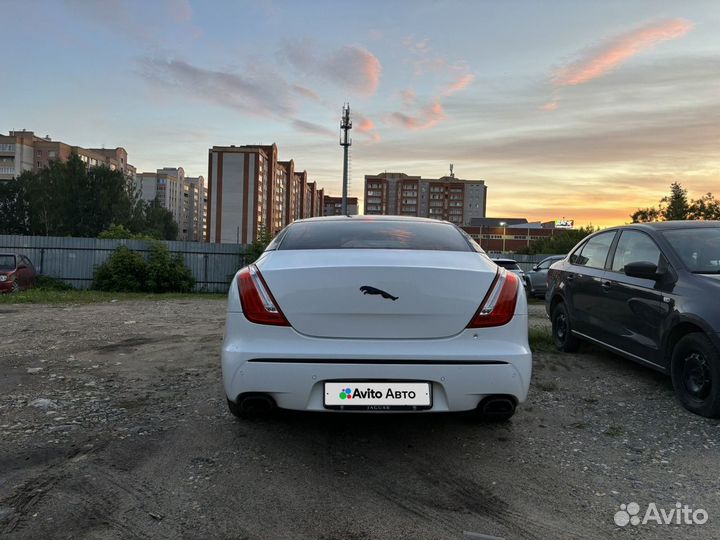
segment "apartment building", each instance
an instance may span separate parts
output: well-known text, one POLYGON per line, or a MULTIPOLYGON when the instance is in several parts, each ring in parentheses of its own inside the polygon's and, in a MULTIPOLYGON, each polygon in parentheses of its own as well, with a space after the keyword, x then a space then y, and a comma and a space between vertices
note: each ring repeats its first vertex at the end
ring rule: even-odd
POLYGON ((49 136, 41 137, 31 131, 24 130, 20 131, 10 131, 8 135, 0 135, 0 180, 9 180, 18 176, 25 171, 36 172, 48 166, 52 160, 67 160, 73 154, 77 154, 83 162, 90 166, 106 165, 113 170, 121 170, 128 175, 134 178, 136 172, 135 167, 127 163, 127 153, 124 148, 118 147, 113 149, 95 148, 88 149, 53 140, 49 136))
POLYGON ((186 177, 183 167, 165 167, 152 172, 143 172, 136 175, 136 188, 139 197, 148 202, 156 200, 165 208, 171 212, 175 221, 178 225, 178 239, 188 241, 204 241, 205 237, 207 206, 207 193, 204 176, 186 177))
POLYGON ((185 177, 184 191, 183 200, 184 204, 183 215, 183 222, 180 228, 182 238, 188 241, 200 242, 205 240, 206 234, 207 192, 205 184, 205 180, 203 176, 196 177, 185 177))
POLYGON ((483 180, 465 180, 457 178, 453 175, 430 179, 399 173, 386 172, 376 175, 365 175, 365 215, 400 215, 426 217, 448 221, 461 225, 469 225, 472 219, 484 217, 486 212, 487 188, 483 180))
MULTIPOLYGON (((328 196, 324 196, 324 211, 323 215, 342 215, 342 197, 328 196)), ((359 210, 358 199, 357 197, 347 197, 347 215, 357 215, 359 210)))
POLYGON ((278 161, 278 167, 282 168, 285 179, 284 188, 284 198, 282 222, 283 226, 293 221, 298 218, 298 214, 296 210, 298 206, 299 185, 295 175, 294 160, 286 161, 278 161))

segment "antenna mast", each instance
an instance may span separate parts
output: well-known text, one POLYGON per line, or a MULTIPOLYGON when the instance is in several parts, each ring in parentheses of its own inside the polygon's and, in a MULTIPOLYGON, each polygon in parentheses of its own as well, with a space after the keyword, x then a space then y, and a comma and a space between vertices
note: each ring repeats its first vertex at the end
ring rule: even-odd
POLYGON ((341 210, 343 215, 347 215, 348 178, 349 176, 349 148, 352 144, 352 140, 349 136, 349 130, 352 129, 352 122, 350 118, 350 108, 349 103, 344 103, 340 127, 341 131, 340 140, 340 144, 343 148, 343 179, 342 202, 341 210))

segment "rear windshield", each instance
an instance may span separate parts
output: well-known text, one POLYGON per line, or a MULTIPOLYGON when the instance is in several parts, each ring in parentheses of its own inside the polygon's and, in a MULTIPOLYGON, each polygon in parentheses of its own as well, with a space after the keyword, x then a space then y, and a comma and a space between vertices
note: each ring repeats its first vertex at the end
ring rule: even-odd
POLYGON ((459 230, 450 224, 406 221, 369 221, 359 220, 349 221, 328 220, 295 223, 289 226, 275 247, 280 250, 343 249, 398 249, 444 251, 474 251, 459 230))
POLYGON ((513 261, 494 261, 497 265, 503 268, 510 270, 519 270, 519 267, 517 263, 513 261))
POLYGON ((16 266, 15 265, 15 255, 4 255, 0 254, 0 271, 14 270, 16 266))

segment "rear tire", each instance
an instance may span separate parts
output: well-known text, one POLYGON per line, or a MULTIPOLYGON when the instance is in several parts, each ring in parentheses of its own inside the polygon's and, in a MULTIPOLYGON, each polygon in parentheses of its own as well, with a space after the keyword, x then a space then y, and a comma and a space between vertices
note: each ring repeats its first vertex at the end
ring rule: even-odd
POLYGON ((573 352, 577 351, 580 345, 580 340, 573 335, 570 317, 564 302, 559 302, 553 310, 551 319, 552 323, 552 332, 553 340, 557 349, 563 352, 573 352))
POLYGON ((235 403, 228 399, 227 398, 227 402, 228 408, 232 415, 236 417, 237 418, 245 418, 245 417, 240 409, 239 405, 235 403))
POLYGON ((706 335, 698 332, 689 334, 680 339, 673 349, 671 363, 671 373, 673 386, 678 400, 688 410, 701 416, 712 418, 720 417, 720 354, 706 335))

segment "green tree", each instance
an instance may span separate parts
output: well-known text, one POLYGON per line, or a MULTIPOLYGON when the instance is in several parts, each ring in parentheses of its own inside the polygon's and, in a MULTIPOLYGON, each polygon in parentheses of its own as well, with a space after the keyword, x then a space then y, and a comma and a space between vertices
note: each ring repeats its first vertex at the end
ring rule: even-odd
POLYGON ((142 230, 147 234, 155 238, 166 240, 176 240, 178 233, 178 226, 173 217, 172 213, 161 205, 158 199, 145 204, 144 214, 145 212, 145 222, 142 230))
POLYGON ((272 240, 272 236, 266 227, 261 227, 258 232, 257 237, 245 252, 245 264, 251 264, 260 257, 272 240))
POLYGON ((641 208, 635 211, 630 217, 634 223, 658 221, 689 220, 720 220, 720 202, 710 192, 697 199, 689 201, 687 191, 679 182, 673 182, 670 187, 670 194, 660 199, 658 207, 641 208))
POLYGON ((111 226, 98 234, 98 238, 103 239, 123 239, 146 240, 152 240, 154 238, 146 234, 140 233, 133 233, 124 226, 122 225, 111 225, 111 226))
POLYGON ((720 220, 720 202, 711 193, 707 193, 700 198, 692 201, 689 212, 688 219, 699 220, 720 220))
POLYGON ((639 209, 631 215, 632 223, 640 223, 653 222, 658 221, 660 217, 660 213, 658 209, 653 207, 639 209))
POLYGON ((525 254, 566 254, 579 242, 588 235, 598 230, 591 226, 565 230, 550 237, 544 237, 537 240, 531 241, 529 246, 523 249, 518 251, 518 253, 525 254))
POLYGON ((682 187, 678 182, 671 183, 671 191, 670 195, 662 198, 660 203, 664 205, 661 212, 663 219, 667 221, 680 220, 687 220, 690 212, 690 205, 687 196, 687 190, 682 187))
POLYGON ((0 232, 12 234, 94 237, 114 226, 122 226, 134 235, 171 240, 177 239, 178 228, 170 212, 162 207, 157 201, 146 203, 139 199, 132 179, 119 170, 112 170, 105 166, 89 167, 74 153, 67 161, 55 160, 38 172, 24 172, 16 179, 0 184, 0 232))
POLYGON ((28 218, 28 214, 26 190, 27 186, 25 176, 15 180, 7 181, 0 181, 0 234, 9 234, 26 235, 30 234, 28 218))

